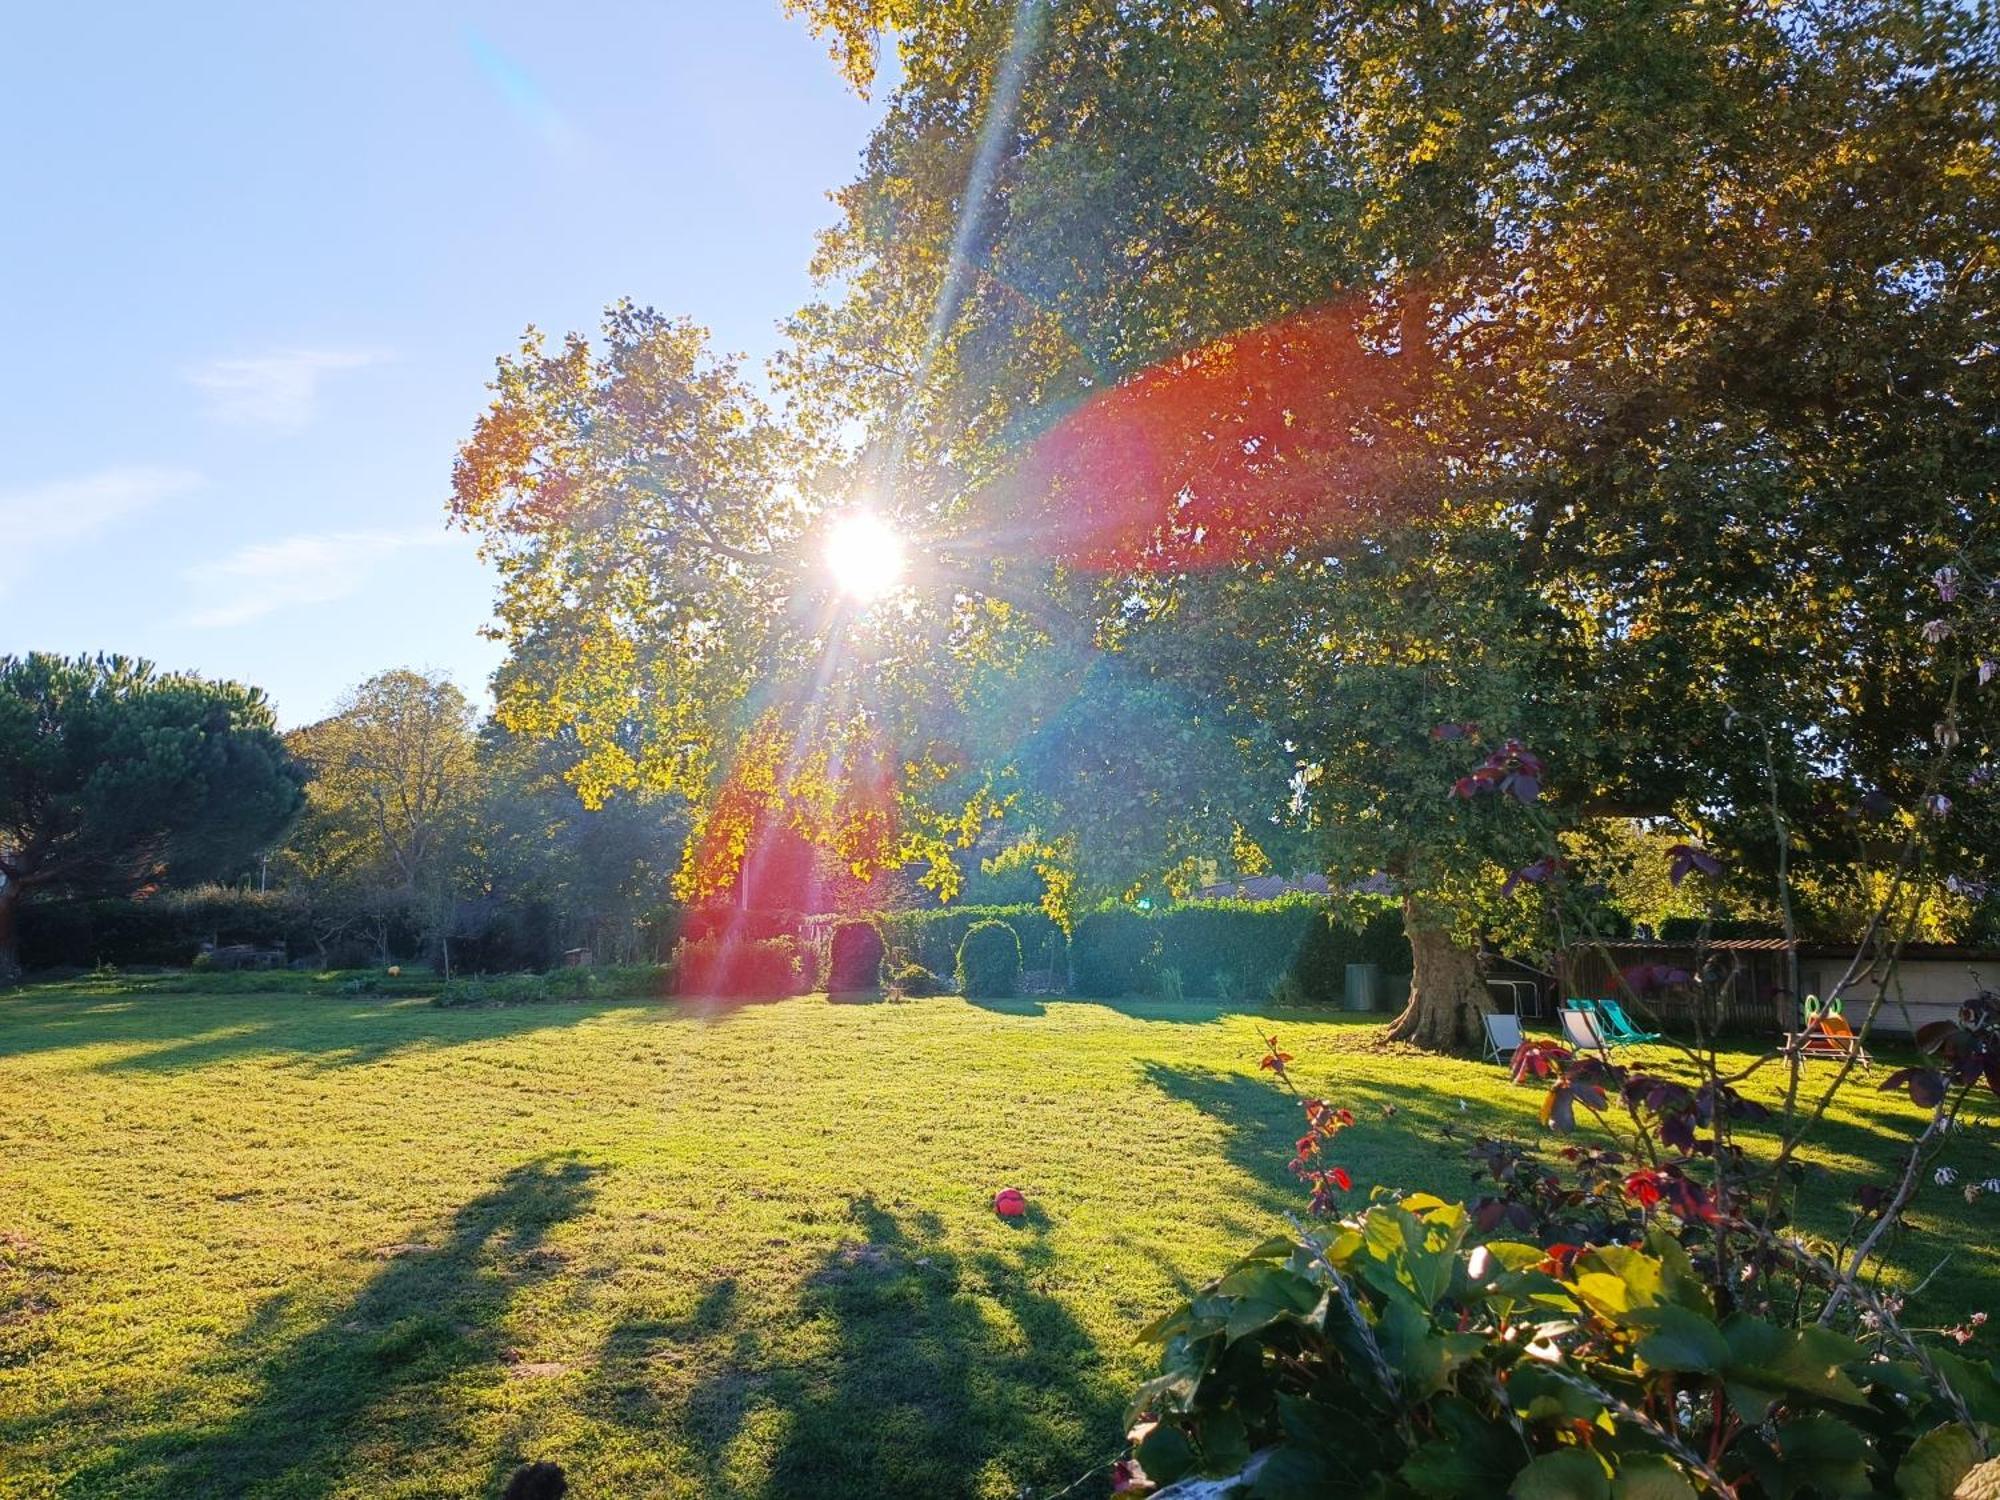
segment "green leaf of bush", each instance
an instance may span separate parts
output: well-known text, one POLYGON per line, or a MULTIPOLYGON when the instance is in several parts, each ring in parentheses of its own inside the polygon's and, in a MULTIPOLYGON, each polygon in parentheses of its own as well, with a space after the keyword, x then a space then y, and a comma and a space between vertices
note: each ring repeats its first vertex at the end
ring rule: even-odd
POLYGON ((1588 1450, 1572 1448, 1541 1456, 1520 1471, 1507 1491, 1512 1500, 1610 1500, 1611 1486, 1603 1462, 1588 1450))
POLYGON ((1730 1361, 1730 1348, 1720 1330, 1707 1318, 1675 1303, 1662 1303, 1631 1317, 1632 1326, 1648 1330, 1636 1345, 1636 1356, 1652 1369, 1706 1374, 1721 1371, 1730 1361))
POLYGON ((1960 1424, 1948 1424, 1932 1430, 1917 1439, 1898 1466, 1895 1476, 1896 1492, 1905 1500, 1951 1500, 1960 1483, 1979 1461, 1979 1449, 1973 1434, 1960 1424))

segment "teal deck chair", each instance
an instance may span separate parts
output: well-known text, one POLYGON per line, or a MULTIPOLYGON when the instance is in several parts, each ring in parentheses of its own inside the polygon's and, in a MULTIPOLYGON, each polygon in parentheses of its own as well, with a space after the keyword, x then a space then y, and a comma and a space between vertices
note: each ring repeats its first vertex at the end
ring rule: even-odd
POLYGON ((1661 1039, 1661 1033, 1646 1030, 1634 1025, 1618 1000, 1609 998, 1598 1001, 1599 1013, 1608 1024, 1608 1031, 1617 1043, 1632 1045, 1654 1042, 1661 1039))
POLYGON ((1573 997, 1565 1001, 1565 1008, 1585 1013, 1591 1017, 1606 1045, 1613 1048, 1639 1045, 1659 1040, 1659 1033, 1644 1031, 1634 1025, 1620 1003, 1614 999, 1592 999, 1573 997))

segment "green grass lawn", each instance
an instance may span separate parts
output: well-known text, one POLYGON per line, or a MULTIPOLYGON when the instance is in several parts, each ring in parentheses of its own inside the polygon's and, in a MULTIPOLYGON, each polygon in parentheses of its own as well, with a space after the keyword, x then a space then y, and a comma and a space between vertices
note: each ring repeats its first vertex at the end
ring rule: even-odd
MULTIPOLYGON (((1124 1399, 1149 1362, 1133 1331, 1269 1231, 1300 1196, 1284 1172, 1298 1111, 1257 1068, 1260 1028, 1279 1030, 1300 1080, 1361 1115, 1340 1146, 1358 1181, 1468 1193, 1461 1143, 1483 1129, 1533 1135, 1536 1096, 1488 1065, 1372 1052, 1358 1020, 1140 1002, 648 1004, 443 1011, 413 999, 139 993, 88 984, 0 997, 0 1493, 9 1496, 492 1496, 524 1457, 562 1462, 578 1496, 1010 1496, 1054 1492, 1117 1452, 1124 1399), (998 1221, 988 1200, 1004 1184, 1024 1188, 1034 1207, 1025 1224, 998 1221)), ((1988 1303, 2000 1271, 2000 1200, 1935 1193, 1897 1252, 1919 1274, 1952 1257, 1914 1309, 1922 1322, 1988 1303)), ((1912 1127, 1912 1107, 1866 1083, 1851 1089, 1832 1118, 1818 1200, 1826 1217, 1912 1127)), ((2000 1172, 1982 1130, 1952 1147, 1969 1178, 2000 1172)))

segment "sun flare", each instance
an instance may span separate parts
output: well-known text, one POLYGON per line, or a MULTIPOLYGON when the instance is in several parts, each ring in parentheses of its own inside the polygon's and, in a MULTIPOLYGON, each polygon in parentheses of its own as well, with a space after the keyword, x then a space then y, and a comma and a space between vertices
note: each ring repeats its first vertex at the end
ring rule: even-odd
POLYGON ((840 593, 859 601, 875 600, 897 587, 903 580, 906 564, 904 543, 891 526, 874 512, 862 510, 843 515, 829 529, 825 546, 825 562, 840 593))

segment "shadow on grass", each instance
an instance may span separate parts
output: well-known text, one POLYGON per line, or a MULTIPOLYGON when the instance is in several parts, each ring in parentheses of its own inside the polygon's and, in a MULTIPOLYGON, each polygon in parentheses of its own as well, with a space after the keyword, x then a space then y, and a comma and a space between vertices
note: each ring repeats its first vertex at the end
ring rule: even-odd
POLYGON ((0 1018, 0 1060, 85 1047, 119 1048, 118 1054, 92 1065, 104 1072, 179 1072, 251 1056, 292 1057, 308 1068, 329 1069, 369 1064, 406 1050, 455 1046, 563 1026, 619 1009, 660 1009, 657 1002, 621 1001, 505 1007, 439 1009, 421 1001, 248 995, 221 997, 172 997, 121 1002, 64 1000, 13 1001, 0 1018))
MULTIPOLYGON (((743 1306, 732 1279, 717 1280, 683 1319, 629 1321, 615 1326, 603 1345, 590 1401, 597 1414, 642 1437, 670 1432, 698 1466, 701 1492, 749 1497, 921 1497, 1052 1492, 1106 1461, 1119 1445, 1126 1391, 1083 1328, 1041 1285, 1055 1265, 1041 1226, 1029 1219, 1003 1249, 955 1252, 932 1214, 897 1215, 865 1195, 847 1205, 851 1234, 804 1278, 791 1311, 776 1318, 743 1306)), ((1078 1498, 1104 1495, 1106 1483, 1092 1479, 1072 1492, 1078 1498)))
MULTIPOLYGON (((514 1295, 555 1263, 534 1253, 551 1227, 581 1214, 592 1199, 592 1168, 573 1160, 543 1159, 514 1168, 493 1190, 466 1203, 436 1245, 402 1247, 344 1308, 289 1344, 262 1366, 255 1391, 233 1420, 212 1430, 159 1432, 127 1445, 75 1478, 75 1493, 113 1493, 159 1500, 275 1492, 313 1497, 336 1491, 351 1454, 382 1442, 366 1430, 377 1420, 393 1423, 395 1448, 406 1454, 436 1446, 459 1452, 470 1446, 453 1430, 452 1403, 441 1398, 444 1387, 504 1361, 501 1324, 514 1295)), ((271 1338, 287 1312, 281 1296, 255 1316, 234 1342, 233 1363, 271 1338)))

